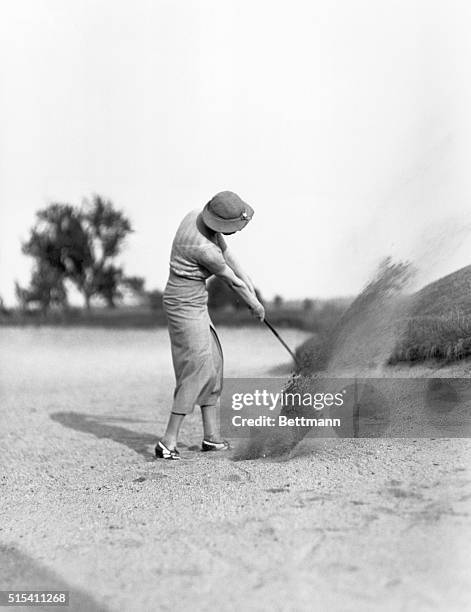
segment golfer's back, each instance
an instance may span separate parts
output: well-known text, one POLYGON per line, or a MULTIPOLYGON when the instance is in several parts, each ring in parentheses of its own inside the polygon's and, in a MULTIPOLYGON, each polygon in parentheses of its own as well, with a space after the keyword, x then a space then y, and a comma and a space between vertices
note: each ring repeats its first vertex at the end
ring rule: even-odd
MULTIPOLYGON (((208 277, 215 273, 225 265, 222 249, 213 242, 198 229, 197 223, 199 211, 195 210, 187 214, 179 225, 172 244, 170 260, 170 271, 178 276, 193 280, 205 281, 208 277)), ((220 245, 224 244, 222 237, 218 234, 214 235, 220 245)))

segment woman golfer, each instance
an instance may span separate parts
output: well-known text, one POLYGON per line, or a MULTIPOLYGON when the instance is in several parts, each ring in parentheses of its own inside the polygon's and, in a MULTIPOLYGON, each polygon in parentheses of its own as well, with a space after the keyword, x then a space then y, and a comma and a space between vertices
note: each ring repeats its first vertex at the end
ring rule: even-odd
POLYGON ((229 445, 225 440, 221 440, 218 433, 218 412, 223 376, 223 357, 220 342, 210 319, 207 307, 208 297, 205 280, 214 274, 234 289, 260 321, 264 320, 265 312, 255 293, 253 283, 240 267, 228 249, 222 234, 229 235, 241 230, 249 223, 255 211, 234 193, 225 190, 212 198, 202 211, 193 211, 185 216, 178 229, 172 245, 169 277, 164 293, 163 301, 167 316, 176 383, 172 409, 165 434, 155 448, 156 457, 171 460, 181 459, 177 447, 178 434, 185 415, 192 413, 196 404, 201 408, 204 434, 202 451, 216 451, 228 449, 229 445))

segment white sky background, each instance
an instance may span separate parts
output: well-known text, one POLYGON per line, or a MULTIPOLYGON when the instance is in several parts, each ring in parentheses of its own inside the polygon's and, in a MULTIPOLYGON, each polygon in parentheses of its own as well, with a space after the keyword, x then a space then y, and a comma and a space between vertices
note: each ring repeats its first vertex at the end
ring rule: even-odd
POLYGON ((20 245, 33 223, 35 211, 53 201, 76 203, 94 191, 110 198, 131 216, 135 230, 122 257, 128 274, 144 275, 150 288, 165 286, 172 236, 182 216, 224 188, 236 191, 257 210, 248 228, 228 241, 267 298, 279 293, 286 297, 349 295, 359 291, 382 256, 419 257, 426 281, 471 262, 470 236, 459 229, 471 223, 470 136, 470 113, 471 5, 468 1, 398 0, 180 0, 41 0, 2 0, 0 8, 0 295, 12 304, 14 278, 26 284, 32 262, 21 254, 20 245))

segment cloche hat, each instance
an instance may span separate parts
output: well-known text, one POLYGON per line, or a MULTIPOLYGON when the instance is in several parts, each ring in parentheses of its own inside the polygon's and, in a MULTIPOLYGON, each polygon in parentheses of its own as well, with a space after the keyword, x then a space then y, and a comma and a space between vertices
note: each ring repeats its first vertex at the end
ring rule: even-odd
POLYGON ((230 191, 222 191, 217 194, 207 203, 202 212, 202 217, 205 224, 214 231, 221 232, 234 232, 240 230, 246 226, 253 216, 254 210, 236 194, 230 191))

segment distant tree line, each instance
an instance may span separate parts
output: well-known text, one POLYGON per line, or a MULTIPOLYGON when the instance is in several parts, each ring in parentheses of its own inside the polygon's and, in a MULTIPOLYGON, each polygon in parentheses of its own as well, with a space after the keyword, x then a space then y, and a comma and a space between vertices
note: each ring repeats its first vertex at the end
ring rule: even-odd
MULTIPOLYGON (((220 309, 231 310, 246 310, 247 306, 231 288, 222 280, 214 275, 209 281, 207 286, 208 290, 208 306, 210 310, 216 310, 220 309)), ((262 297, 258 289, 255 289, 256 294, 260 302, 264 303, 262 297)))

